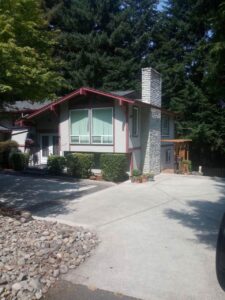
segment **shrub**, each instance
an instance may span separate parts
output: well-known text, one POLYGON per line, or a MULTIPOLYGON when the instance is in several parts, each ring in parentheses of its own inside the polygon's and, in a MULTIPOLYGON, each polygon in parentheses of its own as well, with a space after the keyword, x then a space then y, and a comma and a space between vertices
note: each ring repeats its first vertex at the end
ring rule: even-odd
POLYGON ((183 160, 182 163, 182 165, 187 165, 188 171, 191 172, 192 172, 192 162, 189 160, 183 160))
POLYGON ((104 179, 109 181, 120 182, 125 180, 129 177, 128 176, 126 172, 128 164, 128 160, 126 155, 124 154, 102 154, 100 160, 101 168, 103 176, 104 179))
POLYGON ((76 152, 75 157, 77 157, 79 166, 79 177, 84 178, 89 178, 89 177, 91 174, 91 170, 94 166, 94 155, 90 153, 77 153, 76 152))
POLYGON ((48 157, 47 165, 48 169, 48 172, 51 174, 58 175, 62 174, 64 167, 65 169, 66 163, 65 157, 61 156, 52 155, 48 157))
POLYGON ((137 177, 141 175, 141 171, 137 169, 134 169, 132 173, 132 177, 133 176, 137 177))
POLYGON ((10 166, 9 161, 9 157, 10 153, 15 152, 18 150, 18 146, 17 142, 11 140, 7 140, 9 141, 0 142, 0 166, 4 168, 9 168, 10 166))
POLYGON ((79 178, 88 178, 91 174, 91 170, 94 166, 94 155, 90 153, 74 153, 72 154, 68 154, 66 158, 67 164, 67 169, 69 174, 79 178))
POLYGON ((9 161, 10 165, 14 170, 19 171, 23 170, 25 166, 25 155, 23 153, 19 152, 12 152, 9 156, 9 161))
POLYGON ((28 153, 24 153, 25 161, 25 167, 28 167, 29 165, 30 154, 28 153))
POLYGON ((67 173, 72 176, 78 177, 79 175, 79 167, 78 158, 73 154, 67 154, 66 157, 66 161, 67 173))

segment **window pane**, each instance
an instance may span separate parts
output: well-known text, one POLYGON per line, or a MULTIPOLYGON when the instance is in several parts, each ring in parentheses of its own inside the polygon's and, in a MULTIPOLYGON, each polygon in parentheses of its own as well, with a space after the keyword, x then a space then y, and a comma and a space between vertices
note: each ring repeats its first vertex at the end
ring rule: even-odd
POLYGON ((59 155, 59 137, 57 136, 53 136, 53 155, 59 155))
POLYGON ((92 143, 105 143, 107 144, 112 143, 113 139, 113 132, 112 113, 112 109, 110 108, 106 108, 102 109, 93 109, 92 112, 92 143))
POLYGON ((71 142, 74 143, 89 143, 89 125, 88 114, 88 110, 76 110, 71 112, 71 142))
POLYGON ((71 138, 71 142, 74 143, 79 143, 79 136, 72 136, 71 138))
POLYGON ((168 136, 169 134, 169 117, 167 116, 162 116, 162 135, 164 136, 168 136))
POLYGON ((49 155, 49 136, 42 136, 42 156, 44 157, 48 157, 49 155))
POLYGON ((136 107, 133 108, 133 112, 132 127, 132 134, 133 136, 137 136, 138 134, 138 108, 136 107))

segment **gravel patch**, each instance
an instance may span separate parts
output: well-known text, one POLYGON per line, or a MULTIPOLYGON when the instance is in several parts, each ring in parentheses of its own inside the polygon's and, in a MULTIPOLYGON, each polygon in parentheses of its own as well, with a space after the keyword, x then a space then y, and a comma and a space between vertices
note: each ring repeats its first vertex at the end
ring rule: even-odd
POLYGON ((0 215, 0 300, 13 299, 13 300, 20 299, 26 300, 37 299, 41 299, 42 297, 55 282, 61 274, 64 274, 80 265, 89 256, 91 251, 98 243, 97 235, 81 227, 73 227, 55 222, 50 222, 39 220, 33 220, 31 217, 29 221, 21 214, 19 220, 8 216, 4 216, 0 215))

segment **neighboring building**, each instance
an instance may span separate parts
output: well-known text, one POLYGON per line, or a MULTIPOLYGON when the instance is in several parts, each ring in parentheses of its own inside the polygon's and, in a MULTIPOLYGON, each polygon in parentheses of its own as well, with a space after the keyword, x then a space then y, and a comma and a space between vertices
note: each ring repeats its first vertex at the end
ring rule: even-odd
POLYGON ((167 139, 174 139, 174 114, 166 110, 161 108, 161 78, 160 74, 151 68, 144 68, 142 71, 142 94, 140 97, 133 91, 104 92, 90 88, 83 87, 65 96, 54 102, 49 103, 34 111, 23 116, 16 124, 20 126, 21 133, 16 135, 12 134, 12 139, 19 141, 21 147, 25 145, 26 137, 35 141, 35 147, 33 147, 33 153, 35 153, 39 164, 46 164, 48 156, 52 154, 63 155, 68 152, 116 153, 123 153, 127 154, 130 164, 130 170, 139 169, 144 172, 153 172, 157 174, 164 169, 174 169, 174 143, 170 142, 161 142, 161 136, 167 139))

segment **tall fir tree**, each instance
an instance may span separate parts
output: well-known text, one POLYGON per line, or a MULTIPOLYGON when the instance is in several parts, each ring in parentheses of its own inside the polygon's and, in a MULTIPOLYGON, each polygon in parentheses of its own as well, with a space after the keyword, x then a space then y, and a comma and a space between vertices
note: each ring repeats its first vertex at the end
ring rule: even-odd
POLYGON ((69 85, 69 90, 77 88, 81 86, 88 86, 110 90, 121 89, 130 89, 138 87, 138 80, 140 69, 146 59, 147 54, 152 47, 151 38, 152 29, 156 19, 156 5, 158 1, 154 0, 81 0, 62 0, 57 3, 50 0, 45 0, 46 8, 50 17, 53 28, 61 30, 60 41, 60 46, 56 48, 55 56, 63 58, 65 63, 62 72, 69 85))
MULTIPOLYGON (((163 96, 165 105, 170 109, 179 113, 177 124, 178 135, 184 137, 192 138, 192 157, 194 161, 199 164, 218 164, 224 161, 225 143, 225 125, 224 112, 219 105, 218 91, 218 87, 213 91, 212 86, 215 86, 215 76, 218 76, 218 70, 219 66, 216 62, 220 55, 214 53, 216 45, 213 41, 217 35, 215 19, 216 14, 218 14, 220 1, 213 1, 169 0, 165 9, 161 14, 161 18, 155 27, 154 34, 155 47, 153 52, 149 56, 149 64, 153 65, 163 74, 163 96)), ((218 28, 222 29, 222 21, 218 28)), ((224 74, 224 68, 221 72, 224 74)))

